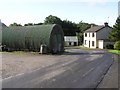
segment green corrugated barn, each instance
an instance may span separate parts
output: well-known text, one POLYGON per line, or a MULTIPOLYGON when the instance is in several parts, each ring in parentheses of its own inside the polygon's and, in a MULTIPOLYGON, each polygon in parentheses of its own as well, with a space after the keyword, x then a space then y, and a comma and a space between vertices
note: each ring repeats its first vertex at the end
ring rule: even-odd
POLYGON ((47 52, 56 53, 63 52, 64 50, 64 34, 62 29, 61 26, 60 26, 56 24, 51 24, 53 25, 44 25, 28 26, 19 26, 13 27, 3 28, 2 33, 2 45, 6 46, 6 48, 9 48, 11 50, 21 50, 38 51, 39 53, 41 45, 46 45, 47 47, 47 52))

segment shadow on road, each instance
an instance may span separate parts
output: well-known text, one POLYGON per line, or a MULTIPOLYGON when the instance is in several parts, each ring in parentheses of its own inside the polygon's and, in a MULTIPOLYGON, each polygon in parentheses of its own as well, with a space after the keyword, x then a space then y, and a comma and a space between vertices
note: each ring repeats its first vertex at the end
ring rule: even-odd
POLYGON ((105 54, 102 52, 65 52, 64 55, 92 55, 101 54, 105 54))

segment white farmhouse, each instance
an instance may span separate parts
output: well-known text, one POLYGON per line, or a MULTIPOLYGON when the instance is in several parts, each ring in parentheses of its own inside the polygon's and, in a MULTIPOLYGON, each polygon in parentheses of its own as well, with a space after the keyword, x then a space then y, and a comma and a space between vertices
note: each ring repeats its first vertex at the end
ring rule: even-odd
POLYGON ((106 25, 100 26, 91 26, 91 28, 90 28, 84 32, 84 47, 93 48, 100 48, 101 49, 105 48, 107 44, 112 44, 114 43, 110 42, 108 38, 109 34, 112 30, 112 28, 107 24, 109 23, 103 23, 106 25))
POLYGON ((64 36, 65 44, 65 46, 77 46, 78 44, 78 40, 77 36, 64 36))

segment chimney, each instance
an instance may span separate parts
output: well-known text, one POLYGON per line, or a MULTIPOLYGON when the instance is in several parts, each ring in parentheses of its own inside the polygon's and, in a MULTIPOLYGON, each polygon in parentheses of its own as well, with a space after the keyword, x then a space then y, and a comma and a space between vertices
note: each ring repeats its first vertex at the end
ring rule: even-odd
POLYGON ((104 24, 106 28, 108 25, 108 23, 106 22, 104 24))

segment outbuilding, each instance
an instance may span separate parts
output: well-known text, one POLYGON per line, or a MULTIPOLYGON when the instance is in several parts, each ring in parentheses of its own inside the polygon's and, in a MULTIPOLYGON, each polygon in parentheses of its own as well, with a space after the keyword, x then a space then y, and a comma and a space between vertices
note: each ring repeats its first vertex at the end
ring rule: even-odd
POLYGON ((62 29, 61 26, 60 26, 56 24, 53 24, 49 25, 44 25, 28 26, 13 26, 15 27, 2 28, 5 30, 2 30, 2 45, 4 45, 8 48, 12 50, 23 50, 36 51, 40 51, 41 47, 41 46, 45 46, 47 51, 47 52, 56 53, 63 52, 64 50, 64 34, 62 29))
POLYGON ((65 46, 78 46, 78 40, 77 36, 64 36, 65 42, 65 46))

